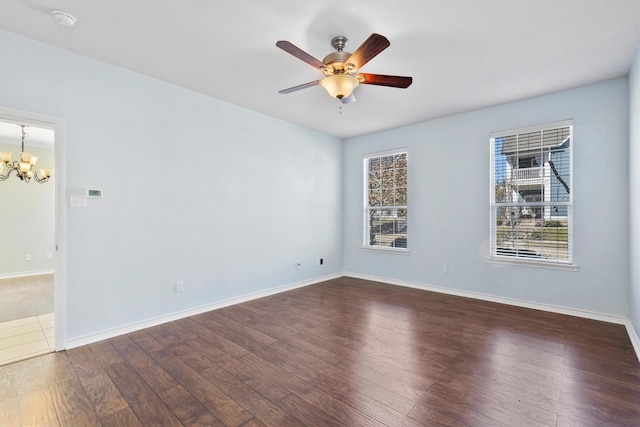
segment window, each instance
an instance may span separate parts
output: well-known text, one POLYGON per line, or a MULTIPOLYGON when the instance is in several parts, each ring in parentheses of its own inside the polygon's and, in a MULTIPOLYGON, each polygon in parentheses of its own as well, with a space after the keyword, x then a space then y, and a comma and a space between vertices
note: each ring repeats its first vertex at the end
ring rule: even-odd
POLYGON ((518 168, 522 169, 534 167, 538 167, 539 165, 537 161, 536 157, 520 157, 518 161, 518 168))
POLYGON ((402 150, 366 155, 364 159, 364 225, 364 246, 368 248, 407 249, 407 152, 402 150))
POLYGON ((573 206, 572 175, 572 122, 567 121, 540 126, 491 134, 491 186, 490 195, 491 217, 491 249, 490 258, 509 262, 524 261, 559 265, 572 263, 572 220, 573 206))

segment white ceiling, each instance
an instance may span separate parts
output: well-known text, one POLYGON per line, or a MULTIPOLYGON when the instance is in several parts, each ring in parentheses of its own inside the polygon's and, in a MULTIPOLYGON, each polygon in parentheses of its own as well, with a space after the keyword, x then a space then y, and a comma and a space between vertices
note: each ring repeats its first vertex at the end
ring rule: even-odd
MULTIPOLYGON (((25 151, 29 151, 29 147, 37 147, 52 148, 54 143, 54 130, 42 128, 31 125, 25 125, 25 151)), ((21 146, 22 142, 22 127, 18 124, 4 122, 0 121, 0 143, 8 145, 12 145, 21 146)))
POLYGON ((209 95, 281 119, 343 138, 359 135, 627 75, 640 38, 640 0, 327 0, 314 2, 297 0, 208 0, 1 0, 0 28, 209 95), (413 84, 408 90, 366 85, 356 88, 357 103, 345 105, 340 116, 339 103, 318 86, 284 96, 278 90, 319 79, 322 73, 274 46, 277 40, 286 39, 320 60, 334 49, 328 44, 335 35, 346 35, 350 40, 345 50, 352 52, 373 32, 385 35, 392 45, 363 67, 362 72, 413 76, 413 84), (78 18, 75 27, 60 27, 49 12, 53 9, 63 9, 78 18))

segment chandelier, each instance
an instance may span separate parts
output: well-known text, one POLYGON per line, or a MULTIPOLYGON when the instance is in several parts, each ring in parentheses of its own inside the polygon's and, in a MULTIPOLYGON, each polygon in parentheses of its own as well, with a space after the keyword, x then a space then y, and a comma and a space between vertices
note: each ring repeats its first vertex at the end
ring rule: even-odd
POLYGON ((34 169, 38 159, 39 158, 31 153, 24 151, 24 147, 25 137, 29 135, 25 131, 25 125, 20 125, 22 129, 22 141, 20 157, 20 161, 11 161, 12 152, 0 152, 0 181, 4 181, 8 179, 11 173, 15 171, 17 177, 27 183, 32 179, 39 183, 46 183, 53 174, 53 168, 34 169))

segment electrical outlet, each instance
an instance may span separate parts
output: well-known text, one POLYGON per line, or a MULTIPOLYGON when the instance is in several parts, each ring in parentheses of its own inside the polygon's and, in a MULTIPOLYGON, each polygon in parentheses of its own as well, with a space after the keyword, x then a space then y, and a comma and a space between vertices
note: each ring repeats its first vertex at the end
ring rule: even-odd
POLYGON ((184 282, 182 281, 177 281, 175 287, 175 292, 178 293, 182 293, 184 290, 184 282))
POLYGON ((448 274, 448 265, 444 264, 442 268, 442 273, 444 274, 448 274))
POLYGON ((32 255, 30 254, 26 254, 25 259, 25 261, 30 262, 32 261, 32 255))
POLYGON ((299 270, 301 268, 302 264, 300 261, 297 261, 296 264, 296 269, 299 270))

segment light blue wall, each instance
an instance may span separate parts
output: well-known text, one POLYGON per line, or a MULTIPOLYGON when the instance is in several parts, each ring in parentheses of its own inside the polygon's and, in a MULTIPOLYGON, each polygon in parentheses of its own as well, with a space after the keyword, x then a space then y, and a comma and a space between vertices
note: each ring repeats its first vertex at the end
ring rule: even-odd
MULTIPOLYGON (((15 35, 0 31, 0 104, 4 106, 66 119, 67 196, 88 187, 103 188, 105 199, 89 201, 88 209, 67 209, 67 340, 75 339, 211 303, 344 271, 622 316, 627 314, 629 271, 629 169, 627 165, 629 89, 633 116, 638 116, 639 95, 638 58, 630 81, 619 79, 343 141, 211 98, 15 35), (562 120, 574 120, 575 259, 580 269, 576 272, 487 264, 489 217, 489 133, 495 131, 562 120), (362 242, 362 154, 407 146, 409 154, 409 255, 381 254, 360 249, 362 242), (174 293, 175 280, 185 281, 185 293, 174 293), (325 258, 325 267, 315 265, 318 257, 325 258), (449 266, 449 274, 442 274, 442 264, 449 266), (299 260, 304 266, 298 271, 294 265, 299 260)), ((640 274, 632 264, 631 311, 637 330, 640 322, 640 274)), ((632 123, 631 183, 640 169, 638 122, 632 123)), ((632 220, 631 259, 636 259, 640 240, 639 223, 632 220)), ((636 212, 640 191, 632 185, 632 212, 636 212)))
POLYGON ((104 199, 89 199, 88 208, 67 208, 67 341, 207 304, 342 272, 342 142, 338 139, 300 127, 193 92, 9 33, 0 31, 0 105, 66 119, 67 196, 89 187, 104 189, 104 199), (175 281, 184 280, 184 293, 174 293, 175 281), (326 263, 321 268, 316 261, 322 256, 326 263), (302 269, 296 270, 295 261, 302 261, 302 269))
POLYGON ((626 164, 628 133, 628 86, 625 77, 597 84, 350 139, 344 142, 344 266, 346 272, 405 281, 428 286, 436 286, 619 316, 627 316, 628 270, 628 169, 626 164), (579 271, 565 271, 493 264, 486 262, 489 246, 489 136, 491 132, 557 121, 574 119, 574 258, 579 271), (362 155, 367 153, 397 148, 407 146, 409 158, 409 218, 408 237, 409 255, 399 255, 362 250, 362 155), (449 273, 441 273, 446 263, 449 273))
POLYGON ((629 253, 630 261, 629 316, 636 332, 640 334, 640 46, 635 57, 629 77, 629 87, 630 99, 629 108, 630 112, 629 137, 629 168, 630 198, 630 249, 629 253))

